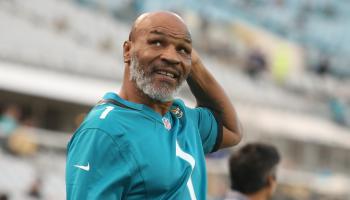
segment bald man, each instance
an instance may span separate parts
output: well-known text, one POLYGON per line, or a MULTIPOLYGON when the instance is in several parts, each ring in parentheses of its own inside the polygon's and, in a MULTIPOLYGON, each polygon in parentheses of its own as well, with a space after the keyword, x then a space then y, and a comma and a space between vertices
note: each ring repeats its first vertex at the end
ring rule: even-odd
POLYGON ((123 51, 125 69, 123 83, 119 94, 113 93, 107 93, 100 102, 91 111, 75 133, 68 145, 66 172, 67 199, 129 199, 150 199, 205 200, 207 191, 205 160, 205 154, 237 144, 241 138, 241 133, 235 110, 228 97, 211 74, 205 68, 196 52, 192 48, 192 39, 188 29, 181 18, 176 14, 169 12, 153 12, 144 14, 137 18, 133 26, 128 39, 123 45, 123 51), (173 98, 181 84, 186 81, 197 101, 197 108, 189 108, 179 99, 173 98))

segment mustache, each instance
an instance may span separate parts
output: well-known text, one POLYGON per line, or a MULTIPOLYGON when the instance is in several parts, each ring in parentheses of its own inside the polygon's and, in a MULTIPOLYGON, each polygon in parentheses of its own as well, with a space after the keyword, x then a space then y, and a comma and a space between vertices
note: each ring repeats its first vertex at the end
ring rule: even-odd
POLYGON ((176 79, 180 82, 181 82, 187 78, 189 76, 185 76, 185 75, 182 68, 179 66, 167 63, 163 61, 158 61, 151 63, 147 66, 143 65, 140 65, 139 61, 136 55, 134 53, 131 57, 131 67, 134 67, 137 71, 142 72, 143 76, 145 76, 151 78, 152 75, 158 71, 164 71, 169 72, 174 74, 176 79))

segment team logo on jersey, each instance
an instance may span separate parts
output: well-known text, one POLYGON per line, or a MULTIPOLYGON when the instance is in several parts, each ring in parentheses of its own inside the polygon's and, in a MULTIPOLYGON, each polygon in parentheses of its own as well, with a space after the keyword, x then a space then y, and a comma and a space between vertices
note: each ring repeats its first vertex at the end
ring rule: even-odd
POLYGON ((181 118, 183 115, 183 111, 178 107, 174 107, 176 108, 171 109, 171 111, 177 118, 181 118))
POLYGON ((172 129, 171 128, 171 124, 170 121, 166 118, 162 118, 163 123, 165 128, 168 130, 172 129))

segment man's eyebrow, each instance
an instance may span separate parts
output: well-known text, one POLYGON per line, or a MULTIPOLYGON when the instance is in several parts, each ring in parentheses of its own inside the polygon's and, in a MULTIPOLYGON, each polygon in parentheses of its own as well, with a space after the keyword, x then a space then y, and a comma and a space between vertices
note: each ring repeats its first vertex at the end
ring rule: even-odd
MULTIPOLYGON (((165 36, 169 35, 161 31, 157 30, 151 30, 150 33, 164 36, 165 36)), ((183 39, 184 40, 188 43, 192 43, 192 41, 190 37, 188 36, 183 37, 185 38, 179 37, 177 37, 183 39)))

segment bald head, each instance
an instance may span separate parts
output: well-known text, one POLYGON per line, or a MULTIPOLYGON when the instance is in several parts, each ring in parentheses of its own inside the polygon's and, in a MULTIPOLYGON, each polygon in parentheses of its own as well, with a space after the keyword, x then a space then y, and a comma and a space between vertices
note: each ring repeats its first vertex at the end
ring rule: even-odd
POLYGON ((185 36, 189 41, 191 41, 191 37, 188 29, 184 22, 184 21, 180 16, 175 13, 166 11, 156 11, 158 12, 153 12, 145 13, 139 16, 135 21, 133 25, 129 35, 129 39, 130 41, 134 41, 137 36, 138 35, 143 33, 151 29, 167 29, 173 32, 175 34, 173 35, 178 35, 181 37, 185 36))

